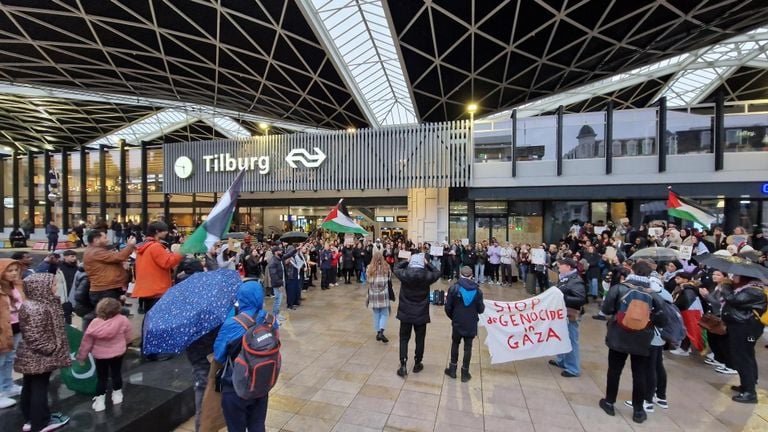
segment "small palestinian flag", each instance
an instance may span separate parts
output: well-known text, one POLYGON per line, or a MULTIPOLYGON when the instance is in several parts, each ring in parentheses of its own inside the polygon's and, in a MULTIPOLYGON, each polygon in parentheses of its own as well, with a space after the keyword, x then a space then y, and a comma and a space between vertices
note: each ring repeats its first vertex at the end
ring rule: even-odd
POLYGON ((717 221, 717 217, 705 208, 691 200, 680 196, 670 190, 667 203, 668 210, 668 214, 678 218, 695 222, 703 226, 708 228, 717 221))
POLYGON ((181 253, 185 254, 200 253, 207 253, 214 244, 221 240, 224 235, 228 233, 235 210, 237 201, 241 188, 245 170, 242 170, 237 176, 232 184, 219 200, 208 216, 204 223, 197 228, 185 241, 181 247, 181 253))
POLYGON ((368 232, 357 224, 350 216, 346 208, 342 203, 341 199, 338 204, 333 208, 329 214, 323 221, 321 225, 321 228, 331 231, 345 233, 356 233, 364 235, 368 234, 368 232))

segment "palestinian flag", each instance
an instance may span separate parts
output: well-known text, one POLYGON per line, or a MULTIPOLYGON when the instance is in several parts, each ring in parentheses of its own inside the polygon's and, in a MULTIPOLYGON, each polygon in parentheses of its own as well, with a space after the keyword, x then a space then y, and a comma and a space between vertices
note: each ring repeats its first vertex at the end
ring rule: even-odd
POLYGON ((207 253, 213 245, 219 241, 229 230, 236 207, 237 199, 239 195, 241 188, 245 170, 242 170, 237 176, 232 184, 219 200, 206 219, 186 240, 181 247, 181 253, 185 254, 200 253, 207 253))
POLYGON ((698 324, 703 316, 703 308, 700 298, 697 297, 695 300, 687 310, 681 311, 681 314, 686 331, 686 335, 695 349, 700 352, 704 350, 705 344, 702 329, 698 324))
POLYGON ((329 214, 323 221, 320 228, 335 232, 348 233, 356 233, 364 235, 368 235, 368 232, 357 224, 350 216, 346 208, 342 203, 341 199, 338 204, 333 208, 329 214))
POLYGON ((717 217, 708 210, 691 200, 680 196, 670 190, 667 203, 668 210, 668 214, 678 218, 695 222, 705 227, 709 228, 711 224, 717 222, 717 217))

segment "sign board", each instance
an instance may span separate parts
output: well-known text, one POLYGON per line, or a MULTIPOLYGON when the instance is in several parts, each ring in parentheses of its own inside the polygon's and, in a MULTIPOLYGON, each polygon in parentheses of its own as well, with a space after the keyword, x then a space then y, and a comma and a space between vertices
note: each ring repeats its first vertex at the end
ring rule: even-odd
POLYGON ((412 253, 409 251, 404 250, 400 250, 398 254, 398 258, 400 259, 404 259, 409 260, 411 257, 412 253))
POLYGON ((748 236, 744 235, 732 235, 731 238, 731 243, 729 244, 737 245, 737 246, 743 243, 747 242, 748 236))
POLYGON ((761 186, 761 191, 764 195, 768 195, 768 183, 763 183, 761 186))
POLYGON ((469 244, 469 239, 467 238, 463 238, 465 239, 461 239, 461 244, 464 246, 468 246, 469 244))
POLYGON ((605 256, 610 260, 614 260, 617 256, 617 249, 612 246, 607 246, 605 252, 605 256))
POLYGON ((438 257, 443 256, 444 251, 442 246, 431 246, 430 249, 430 255, 434 257, 438 257))
POLYGON ((599 236, 600 235, 607 230, 608 230, 608 227, 604 226, 595 226, 594 229, 595 234, 599 236))
POLYGON ((344 245, 350 244, 354 244, 355 242, 355 237, 353 233, 345 233, 344 238, 344 245))
POLYGON ((536 248, 531 250, 531 262, 536 265, 546 265, 546 252, 544 249, 540 248, 536 248))
POLYGON ((522 300, 511 302, 484 300, 485 312, 479 317, 481 325, 488 331, 485 343, 489 349, 492 364, 553 355, 570 352, 572 348, 568 333, 567 313, 562 292, 556 288, 550 288, 537 296, 522 300))
POLYGON ((648 227, 648 232, 649 236, 653 236, 657 238, 661 238, 662 237, 664 233, 664 229, 660 227, 650 227, 649 229, 648 227))
POLYGON ((407 223, 408 221, 408 216, 397 216, 396 218, 396 222, 401 223, 407 223))
POLYGON ((679 258, 682 259, 686 260, 690 260, 692 255, 693 247, 694 246, 688 245, 684 245, 680 247, 680 249, 679 258))

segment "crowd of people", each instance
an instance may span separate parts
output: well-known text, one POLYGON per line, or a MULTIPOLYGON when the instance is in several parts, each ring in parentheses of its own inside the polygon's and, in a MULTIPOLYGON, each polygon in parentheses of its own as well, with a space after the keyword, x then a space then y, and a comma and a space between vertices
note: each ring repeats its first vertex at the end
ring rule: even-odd
MULTIPOLYGON (((52 431, 69 422, 67 415, 50 411, 46 394, 51 372, 71 364, 64 328, 75 314, 82 319, 83 341, 75 358, 82 362, 91 354, 95 360, 98 384, 92 407, 96 413, 123 402, 121 370, 126 347, 134 338, 127 316, 129 298, 136 298, 140 315, 148 313, 173 284, 180 283, 196 273, 224 269, 239 270, 243 281, 237 293, 238 307, 262 323, 273 317, 275 329, 302 305, 303 292, 319 283, 322 292, 343 284, 363 284, 367 289, 366 306, 371 308, 375 338, 384 344, 392 305, 396 300, 399 329, 399 377, 408 376, 408 343, 413 336, 416 343, 412 373, 422 372, 432 284, 443 278, 450 283, 443 307, 452 324, 450 359, 444 374, 469 382, 471 351, 483 305, 482 286, 524 284, 532 295, 554 285, 564 293, 572 351, 549 361, 567 378, 580 376, 579 327, 587 302, 597 302, 600 311, 591 318, 607 321, 608 368, 606 394, 599 404, 606 413, 614 415, 620 375, 628 357, 632 363, 633 397, 624 403, 634 409, 633 420, 642 423, 655 406, 668 409, 663 351, 682 356, 698 350, 718 374, 739 374, 740 386, 734 386, 735 402, 756 403, 757 370, 754 347, 764 328, 759 319, 766 308, 765 287, 759 278, 727 272, 698 262, 710 254, 741 257, 764 267, 767 244, 761 232, 750 235, 738 227, 728 236, 718 227, 712 233, 670 225, 633 227, 624 219, 618 227, 587 223, 573 225, 557 244, 516 244, 489 239, 472 244, 459 240, 439 245, 417 244, 404 239, 368 240, 326 233, 305 240, 282 242, 274 237, 244 235, 241 241, 219 241, 203 254, 182 254, 175 231, 162 221, 150 223, 145 232, 101 226, 84 234, 83 241, 87 246, 80 263, 75 250, 51 251, 34 270, 31 253, 22 251, 0 261, 0 409, 14 406, 18 395, 27 431, 52 431), (640 329, 627 325, 627 297, 647 300, 648 319, 640 329), (649 246, 664 246, 677 251, 691 245, 691 258, 636 257, 649 246), (685 333, 676 341, 666 336, 679 316, 700 309, 699 321, 680 321, 685 333), (12 370, 24 375, 22 387, 13 383, 12 370), (265 311, 264 297, 273 297, 271 313, 265 311), (401 281, 398 294, 393 288, 393 278, 401 281), (459 366, 459 348, 463 343, 463 359, 459 366), (705 343, 699 325, 709 333, 705 343)), ((209 379, 209 353, 222 365, 233 360, 232 343, 243 336, 244 326, 230 320, 192 343, 185 351, 194 373, 197 428, 209 379)), ((247 400, 239 398, 225 375, 222 388, 222 414, 230 430, 261 430, 269 399, 247 400)), ((165 356, 147 356, 147 360, 163 360, 165 356)))

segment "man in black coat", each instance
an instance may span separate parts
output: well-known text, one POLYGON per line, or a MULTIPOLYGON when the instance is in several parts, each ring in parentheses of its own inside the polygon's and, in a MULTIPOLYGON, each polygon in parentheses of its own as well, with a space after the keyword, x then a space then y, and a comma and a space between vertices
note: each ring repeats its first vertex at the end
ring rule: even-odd
POLYGON ((565 378, 580 377, 579 329, 581 310, 586 301, 586 288, 582 278, 578 275, 577 264, 572 258, 565 258, 558 261, 559 279, 557 287, 562 291, 567 311, 569 336, 572 348, 571 352, 558 355, 556 360, 550 360, 550 364, 564 369, 561 374, 565 378))
POLYGON ((397 264, 394 269, 394 274, 401 282, 397 318, 400 322, 400 367, 396 373, 403 378, 407 375, 407 351, 412 329, 415 333, 415 339, 416 343, 414 373, 422 372, 423 368, 422 362, 424 351, 424 344, 426 332, 426 325, 430 322, 429 307, 429 298, 430 286, 440 278, 441 272, 425 261, 423 254, 414 254, 408 262, 402 262, 397 264))

